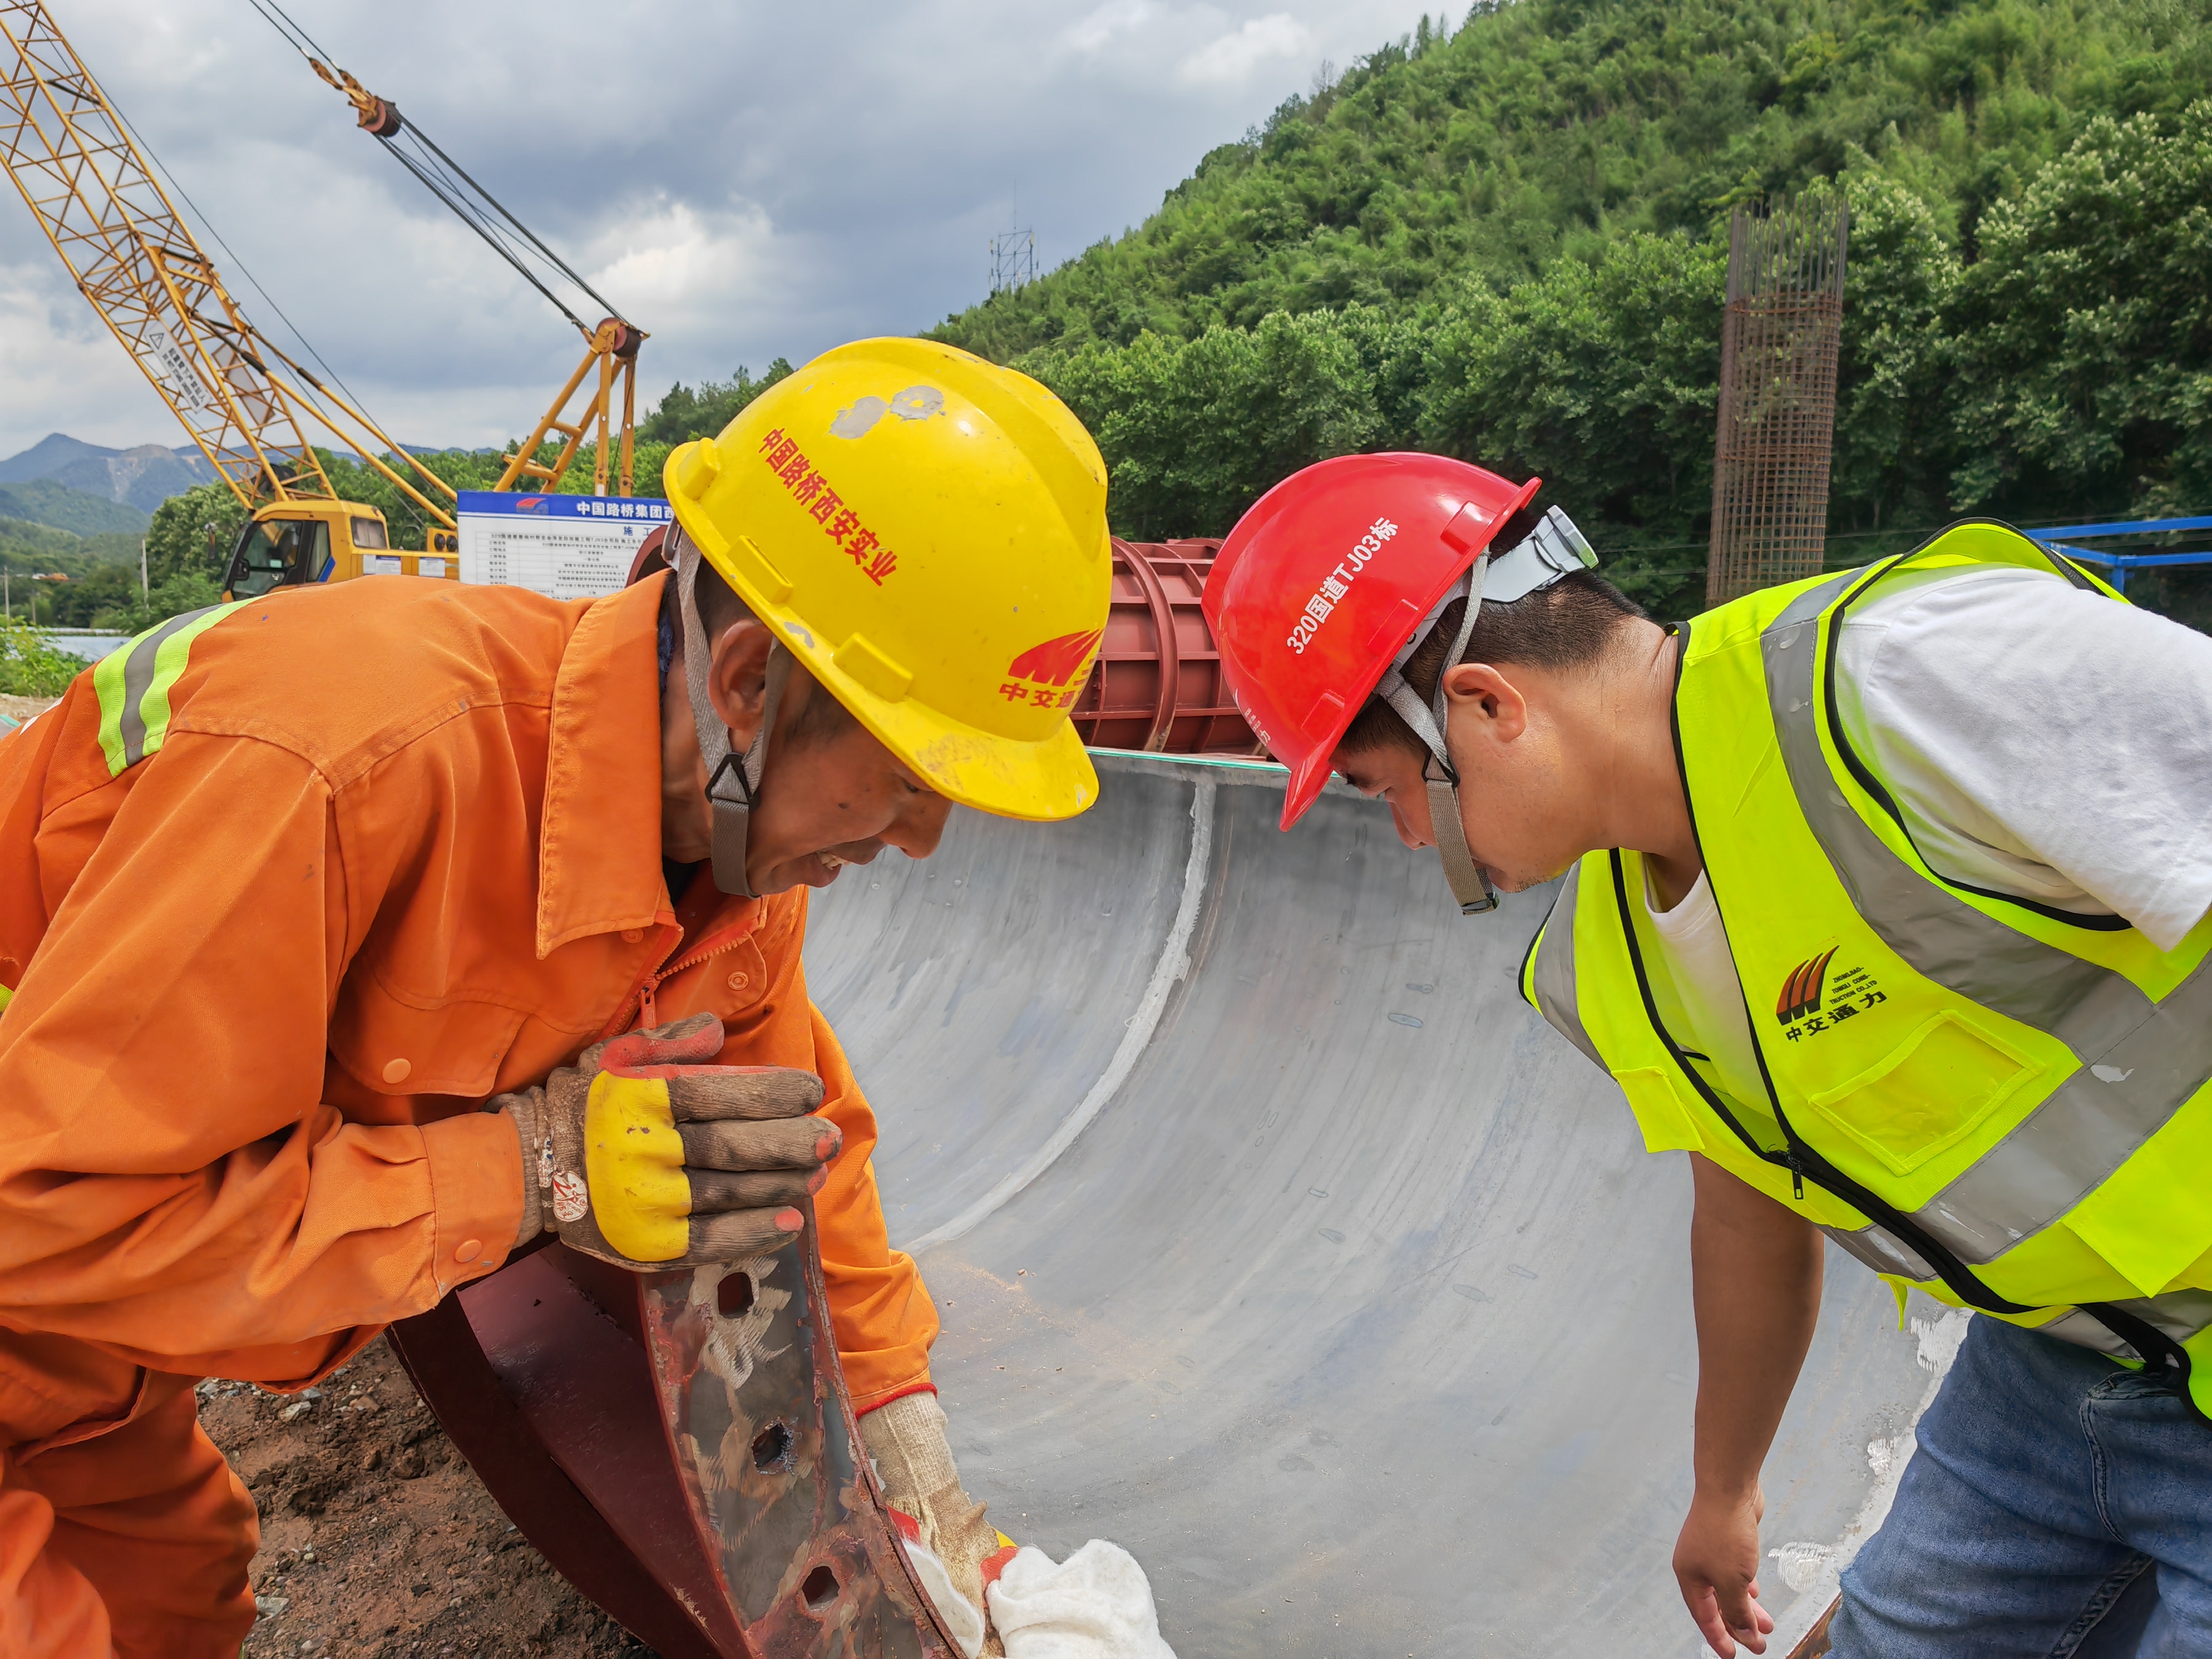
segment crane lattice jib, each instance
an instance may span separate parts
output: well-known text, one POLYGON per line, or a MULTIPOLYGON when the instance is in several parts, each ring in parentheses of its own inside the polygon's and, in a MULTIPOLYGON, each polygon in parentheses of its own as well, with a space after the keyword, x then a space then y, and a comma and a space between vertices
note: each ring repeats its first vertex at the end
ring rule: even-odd
POLYGON ((244 505, 286 497, 334 499, 335 492, 306 436, 290 393, 270 377, 266 348, 243 316, 81 59, 38 0, 0 0, 0 158, 85 296, 94 305, 244 505))

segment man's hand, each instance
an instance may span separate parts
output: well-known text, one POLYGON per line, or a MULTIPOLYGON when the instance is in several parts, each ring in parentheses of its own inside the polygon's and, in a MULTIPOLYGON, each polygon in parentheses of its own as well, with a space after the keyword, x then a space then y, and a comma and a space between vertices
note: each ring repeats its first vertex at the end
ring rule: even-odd
POLYGON ((917 1522, 923 1543, 942 1561, 954 1590, 973 1605, 975 1652, 1002 1653, 994 1635, 986 1643, 987 1617, 983 1584, 984 1563, 1002 1549, 1002 1540, 985 1519, 985 1506, 971 1499, 963 1488, 950 1450, 945 1417, 933 1393, 905 1395, 859 1418, 863 1440, 890 1507, 917 1522))
POLYGON ((534 1196, 541 1230, 557 1231, 563 1244, 636 1271, 695 1266, 771 1252, 801 1231, 800 1198, 819 1188, 842 1141, 836 1126, 809 1115, 823 1101, 823 1083, 812 1073, 789 1068, 720 1066, 704 1063, 720 1051, 723 1037, 719 1018, 705 1013, 648 1031, 625 1034, 586 1050, 574 1066, 556 1070, 544 1086, 492 1102, 514 1122, 526 1152, 526 1231, 534 1196))
POLYGON ((1763 1495, 1755 1486, 1744 1497, 1730 1501, 1708 1498, 1701 1492, 1694 1499, 1675 1547, 1673 1565, 1686 1604, 1709 1645, 1723 1659, 1734 1659, 1738 1641, 1755 1655, 1765 1653, 1765 1638, 1774 1628, 1775 1621, 1759 1602, 1759 1522, 1763 1514, 1763 1495))
POLYGON ((1816 1325, 1822 1280, 1822 1235, 1802 1216, 1745 1184, 1704 1156, 1693 1154, 1692 1284, 1699 1360, 1694 1461, 1696 1489, 1673 1563, 1688 1611, 1716 1655, 1734 1659, 1739 1642, 1753 1654, 1763 1654, 1774 1620, 1756 1602, 1762 1498, 1758 1477, 1816 1325))

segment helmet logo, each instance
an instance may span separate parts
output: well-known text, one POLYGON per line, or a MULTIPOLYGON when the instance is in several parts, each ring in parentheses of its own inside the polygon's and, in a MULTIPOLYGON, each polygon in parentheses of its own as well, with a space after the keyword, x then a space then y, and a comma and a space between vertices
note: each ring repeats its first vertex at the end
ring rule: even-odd
POLYGON ((1353 582, 1386 542, 1398 534, 1398 526, 1387 518, 1378 518, 1346 556, 1324 578, 1306 603, 1285 642, 1293 653, 1301 654, 1336 606, 1346 599, 1353 582))
POLYGON ((1029 679, 1064 686, 1087 661, 1103 635, 1102 629, 1061 635, 1029 648, 1013 659, 1006 672, 1012 678, 1029 679))
POLYGON ((1006 681, 999 687, 1000 694, 1012 702, 1026 702, 1038 707, 1070 707, 1081 689, 1081 682, 1070 685, 1086 667, 1103 635, 1103 629, 1093 629, 1050 639, 1022 652, 1009 665, 1006 681))

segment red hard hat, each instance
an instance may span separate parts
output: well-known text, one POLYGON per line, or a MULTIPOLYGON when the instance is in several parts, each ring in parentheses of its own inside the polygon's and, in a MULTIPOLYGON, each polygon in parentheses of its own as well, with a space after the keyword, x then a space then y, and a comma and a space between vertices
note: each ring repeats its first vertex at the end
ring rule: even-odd
POLYGON ((1220 550, 1205 588, 1202 610, 1217 641, 1223 676, 1240 710, 1271 752, 1291 770, 1281 824, 1286 830, 1310 807, 1327 781, 1335 746, 1382 674, 1450 588, 1486 550, 1499 527, 1534 495, 1541 480, 1516 484, 1487 471, 1442 456, 1410 453, 1347 456, 1316 463, 1277 484, 1242 517, 1220 550))

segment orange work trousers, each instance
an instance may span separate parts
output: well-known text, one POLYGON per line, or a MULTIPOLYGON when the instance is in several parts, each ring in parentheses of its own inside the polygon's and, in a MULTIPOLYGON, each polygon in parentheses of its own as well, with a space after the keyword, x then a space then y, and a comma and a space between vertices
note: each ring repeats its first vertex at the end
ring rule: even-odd
POLYGON ((234 1659, 256 1614, 246 1573, 259 1539, 254 1502, 198 1424, 191 1378, 141 1371, 70 1342, 65 1365, 24 1367, 26 1345, 51 1351, 54 1340, 0 1332, 0 1656, 24 1659, 234 1659))

